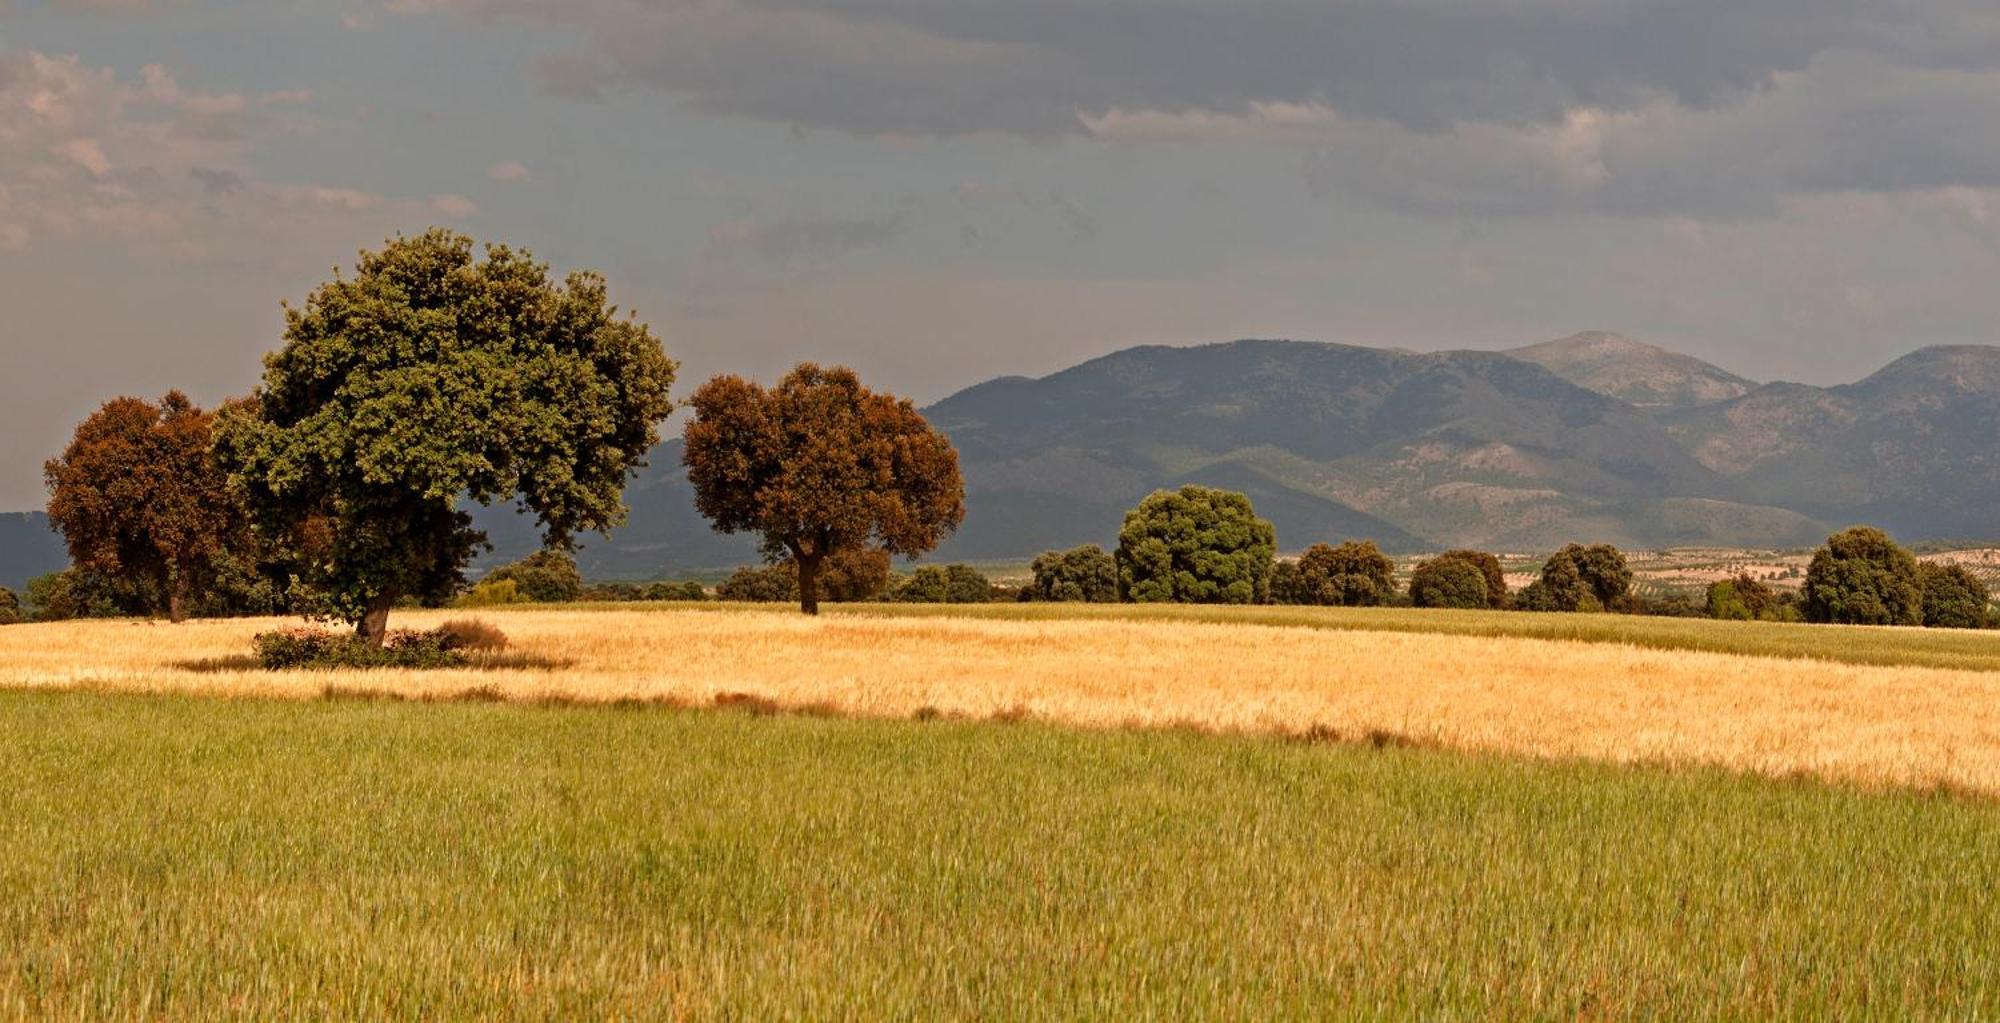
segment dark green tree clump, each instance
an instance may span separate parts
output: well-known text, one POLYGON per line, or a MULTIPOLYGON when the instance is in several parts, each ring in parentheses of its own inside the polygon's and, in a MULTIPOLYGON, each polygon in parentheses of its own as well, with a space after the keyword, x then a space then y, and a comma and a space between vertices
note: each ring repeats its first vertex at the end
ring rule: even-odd
POLYGON ((301 554, 302 575, 321 614, 350 621, 369 643, 384 641, 390 609, 406 598, 442 603, 462 586, 464 567, 485 539, 462 509, 463 502, 517 500, 538 520, 546 547, 568 550, 577 532, 608 529, 624 521, 623 485, 659 438, 655 427, 670 413, 675 366, 645 325, 617 315, 599 275, 579 271, 558 285, 528 253, 493 244, 479 258, 469 237, 435 229, 361 254, 352 277, 338 276, 286 311, 285 344, 266 358, 262 386, 248 402, 223 411, 216 451, 244 495, 261 531, 301 554))
POLYGON ((1420 563, 1413 571, 1409 589, 1412 605, 1423 608, 1466 609, 1486 609, 1492 606, 1487 576, 1475 562, 1460 557, 1440 556, 1420 563))
POLYGON ((1037 557, 1032 564, 1033 582, 1021 593, 1024 600, 1057 602, 1113 603, 1118 600, 1118 571, 1115 557, 1093 543, 1061 552, 1047 552, 1037 557))
POLYGON ((1306 550, 1296 562, 1294 573, 1287 573, 1284 590, 1273 589, 1273 599, 1280 603, 1328 606, 1378 606, 1388 602, 1394 593, 1394 563, 1371 541, 1349 541, 1336 546, 1316 544, 1306 550))
POLYGON ((719 376, 700 387, 691 402, 695 415, 686 428, 683 458, 699 509, 722 533, 758 533, 766 560, 795 562, 802 611, 817 613, 822 565, 839 552, 870 549, 913 558, 929 551, 957 528, 964 516, 963 488, 955 448, 908 401, 869 390, 849 368, 801 364, 770 390, 735 376, 719 376))
POLYGON ((1919 625, 1925 623, 1923 585, 1914 556, 1893 541, 1884 531, 1871 527, 1854 527, 1834 535, 1815 554, 1808 569, 1802 592, 1803 611, 1808 622, 1883 625, 1919 625))
POLYGON ((1276 548, 1275 531, 1269 522, 1257 517, 1247 495, 1190 484, 1177 490, 1155 493, 1126 515, 1116 551, 1121 599, 1144 603, 1163 602, 1244 604, 1267 601, 1276 548))
POLYGON ((1732 579, 1721 580, 1711 585, 1707 592, 1706 613, 1708 617, 1723 620, 1780 621, 1795 617, 1796 613, 1774 588, 1768 584, 1743 572, 1732 579))
POLYGON ((921 566, 896 587, 892 596, 896 602, 917 603, 971 604, 990 602, 993 590, 990 580, 982 573, 968 565, 953 564, 945 566, 921 566))
POLYGON ((583 580, 573 555, 565 550, 541 550, 519 561, 495 568, 482 579, 482 583, 512 582, 519 597, 523 601, 541 603, 567 603, 581 600, 584 589, 583 580))
POLYGON ((73 567, 35 577, 27 581, 25 596, 33 618, 42 621, 58 621, 78 619, 145 616, 152 613, 158 602, 156 596, 145 583, 127 578, 112 577, 80 567, 73 567))
POLYGON ((1516 605, 1526 610, 1568 612, 1630 611, 1633 607, 1631 592, 1634 577, 1622 552, 1609 544, 1585 545, 1571 544, 1561 549, 1545 563, 1540 577, 1523 590, 1516 605))
POLYGON ((716 593, 719 600, 758 603, 789 603, 798 601, 797 577, 792 566, 787 563, 754 567, 747 566, 738 569, 717 586, 716 593))
POLYGON ((26 614, 17 595, 10 588, 0 587, 0 625, 17 624, 26 620, 26 614))
POLYGON ((1510 597, 1503 566, 1497 556, 1487 552, 1465 549, 1455 549, 1444 552, 1430 561, 1456 560, 1472 565, 1480 572, 1484 583, 1488 609, 1504 609, 1510 605, 1510 597))
POLYGON ((1986 584, 1962 565, 1919 562, 1918 567, 1923 603, 1923 624, 1929 627, 1941 628, 1985 629, 1993 625, 1989 590, 1986 584))

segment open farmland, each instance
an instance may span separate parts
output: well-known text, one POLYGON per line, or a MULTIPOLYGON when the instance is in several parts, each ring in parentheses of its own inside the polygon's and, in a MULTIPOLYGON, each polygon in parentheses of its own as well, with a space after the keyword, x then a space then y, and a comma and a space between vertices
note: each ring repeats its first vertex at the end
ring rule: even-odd
MULTIPOLYGON (((1805 774, 1872 785, 1947 786, 2000 794, 2000 635, 1648 620, 1603 616, 1273 609, 996 609, 980 617, 861 608, 813 619, 782 611, 667 607, 487 612, 514 641, 507 651, 472 669, 264 673, 245 657, 251 634, 273 622, 98 622, 13 627, 0 633, 0 685, 318 699, 326 694, 580 702, 652 701, 692 706, 735 700, 817 713, 872 717, 1034 718, 1097 728, 1184 726, 1216 731, 1364 738, 1552 758, 1710 765, 1777 776, 1805 774), (1540 637, 1507 634, 1507 630, 1557 630, 1540 637), (1448 632, 1408 631, 1423 622, 1448 632)), ((402 614, 403 625, 436 624, 448 613, 402 614)))
POLYGON ((1987 865, 2000 861, 2000 810, 1984 799, 1774 782, 1707 770, 1672 771, 1162 731, 1098 731, 978 722, 875 722, 667 710, 349 701, 294 702, 0 692, 0 1018, 137 1019, 1218 1018, 1985 1018, 2000 1012, 2000 969, 1990 951, 2000 912, 1987 865))

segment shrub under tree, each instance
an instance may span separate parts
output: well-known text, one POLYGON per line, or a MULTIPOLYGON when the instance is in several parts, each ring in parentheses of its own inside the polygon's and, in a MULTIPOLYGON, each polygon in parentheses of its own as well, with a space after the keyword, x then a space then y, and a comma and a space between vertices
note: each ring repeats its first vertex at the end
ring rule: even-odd
POLYGON ((817 613, 823 565, 839 551, 874 549, 911 558, 930 551, 957 527, 964 517, 963 487, 955 448, 906 400, 868 390, 852 370, 805 363, 768 390, 734 375, 717 377, 700 387, 691 402, 695 415, 686 428, 683 458, 699 509, 722 533, 758 533, 764 557, 773 562, 788 558, 796 564, 801 610, 817 613))
POLYGON ((1919 625, 1924 623, 1923 589, 1915 557, 1878 528, 1854 527, 1835 534, 1813 555, 1801 594, 1805 619, 1818 623, 1885 625, 1919 625))
POLYGON ((1409 589, 1412 605, 1422 608, 1457 609, 1486 609, 1492 607, 1487 577, 1477 563, 1460 557, 1440 556, 1420 562, 1413 571, 1409 589))
POLYGON ((360 255, 353 276, 338 276, 286 311, 284 345, 266 357, 263 382, 251 400, 222 413, 217 448, 263 531, 297 552, 317 612, 353 623, 364 641, 383 643, 390 610, 405 597, 442 603, 461 587, 465 565, 485 540, 461 505, 516 499, 539 523, 545 547, 568 549, 576 532, 608 530, 624 521, 623 486, 659 439, 656 427, 673 409, 668 394, 676 369, 646 325, 618 315, 598 274, 575 272, 558 285, 527 252, 492 244, 477 258, 471 238, 434 229, 360 255))
POLYGON ((718 600, 760 603, 790 603, 798 600, 798 587, 796 573, 788 563, 753 567, 747 566, 738 569, 716 587, 718 600))
POLYGON ((51 494, 48 510, 51 525, 63 535, 73 564, 101 576, 122 579, 163 596, 170 621, 184 621, 196 587, 212 574, 212 565, 234 541, 243 539, 242 514, 225 476, 211 455, 212 415, 198 408, 181 392, 171 391, 157 405, 132 397, 111 400, 81 423, 63 454, 45 465, 45 478, 51 494))
POLYGON ((1961 564, 1919 561, 1918 566, 1923 606, 1923 625, 1935 628, 1985 629, 1993 625, 1989 590, 1985 583, 1961 564))
MULTIPOLYGON (((826 559, 819 576, 820 598, 829 603, 872 601, 883 596, 890 583, 890 554, 877 548, 848 548, 837 551, 826 559)), ((800 599, 800 577, 797 562, 788 559, 771 565, 740 568, 717 587, 717 599, 763 603, 795 602, 800 599)))
POLYGON ((1264 603, 1268 598, 1276 545, 1275 531, 1269 522, 1257 517, 1247 495, 1190 484, 1175 491, 1160 491, 1145 499, 1125 517, 1116 554, 1121 599, 1144 603, 1166 602, 1239 604, 1264 603))
POLYGON ((1117 601, 1118 570, 1115 558, 1094 543, 1061 552, 1050 551, 1038 556, 1032 564, 1032 582, 1023 592, 1023 600, 1058 602, 1112 603, 1117 601))

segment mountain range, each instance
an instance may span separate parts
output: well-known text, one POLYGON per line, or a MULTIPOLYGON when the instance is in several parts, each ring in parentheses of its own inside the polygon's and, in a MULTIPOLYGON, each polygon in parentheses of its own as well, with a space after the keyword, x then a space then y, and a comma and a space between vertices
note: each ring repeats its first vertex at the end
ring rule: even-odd
MULTIPOLYGON (((1007 377, 975 385, 923 410, 958 446, 967 488, 968 519, 935 556, 942 559, 1014 559, 1083 542, 1112 543, 1124 511, 1153 490, 1194 482, 1245 491, 1277 528, 1282 549, 1363 536, 1399 552, 1467 545, 1507 551, 1546 550, 1574 540, 1638 546, 1794 547, 1817 543, 1833 528, 1865 520, 1906 538, 2000 538, 2000 347, 1922 348, 1857 383, 1833 387, 1754 382, 1691 357, 1608 333, 1592 332, 1509 351, 1413 352, 1324 343, 1268 340, 1123 350, 1039 379, 1007 377)), ((751 540, 714 534, 695 511, 674 439, 662 444, 626 491, 632 519, 608 539, 592 537, 578 559, 592 578, 645 580, 754 561, 751 540)), ((0 517, 0 585, 61 563, 60 548, 32 516, 0 517)), ((487 563, 519 556, 537 545, 530 520, 500 508, 476 512, 497 547, 487 563)))

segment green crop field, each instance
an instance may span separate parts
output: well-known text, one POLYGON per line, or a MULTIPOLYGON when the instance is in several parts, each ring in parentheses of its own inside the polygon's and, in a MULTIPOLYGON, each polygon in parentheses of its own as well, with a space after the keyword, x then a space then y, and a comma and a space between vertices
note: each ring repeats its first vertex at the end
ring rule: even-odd
POLYGON ((1999 806, 1987 800, 1911 792, 1878 794, 1700 770, 1655 770, 1163 731, 1082 732, 1035 724, 858 721, 706 711, 0 692, 0 1018, 130 1019, 1213 1018, 1983 1018, 2000 1014, 1999 806))

